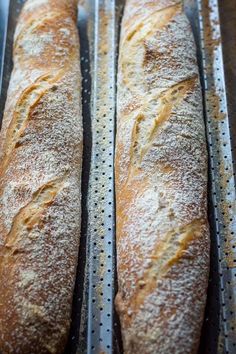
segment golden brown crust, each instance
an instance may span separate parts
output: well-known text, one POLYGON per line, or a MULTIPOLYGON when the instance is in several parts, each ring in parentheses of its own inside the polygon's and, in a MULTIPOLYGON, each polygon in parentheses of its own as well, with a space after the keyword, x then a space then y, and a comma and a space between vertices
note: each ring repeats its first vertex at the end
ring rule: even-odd
POLYGON ((196 57, 196 51, 189 24, 183 12, 181 1, 173 0, 127 0, 122 25, 119 60, 118 79, 118 108, 116 158, 117 256, 119 290, 116 299, 116 306, 120 317, 125 354, 138 352, 148 354, 158 353, 191 354, 197 352, 206 297, 209 262, 209 232, 207 218, 207 157, 202 109, 202 101, 196 57))
POLYGON ((1 289, 0 298, 0 353, 62 353, 66 343, 69 327, 78 251, 80 228, 80 191, 82 143, 81 81, 79 51, 79 43, 76 23, 77 0, 28 0, 24 6, 16 28, 14 44, 14 66, 9 86, 0 140, 0 282, 1 289))

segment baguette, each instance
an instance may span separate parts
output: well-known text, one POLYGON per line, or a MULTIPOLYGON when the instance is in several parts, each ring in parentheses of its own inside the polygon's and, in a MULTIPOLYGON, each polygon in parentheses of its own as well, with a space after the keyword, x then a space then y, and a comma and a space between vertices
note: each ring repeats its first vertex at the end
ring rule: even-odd
POLYGON ((118 71, 117 126, 116 158, 115 163, 117 220, 117 246, 118 292, 116 299, 116 307, 120 319, 125 354, 141 353, 146 354, 184 354, 197 353, 206 299, 209 265, 209 230, 207 216, 207 152, 203 116, 202 99, 196 55, 196 49, 190 26, 183 10, 181 1, 171 0, 127 0, 122 23, 118 71))
POLYGON ((82 142, 81 80, 79 52, 79 42, 76 23, 77 17, 77 0, 28 0, 24 6, 15 31, 13 56, 14 66, 10 81, 1 132, 0 159, 0 343, 0 353, 34 354, 39 353, 62 353, 66 343, 69 328, 77 261, 80 231, 82 142))

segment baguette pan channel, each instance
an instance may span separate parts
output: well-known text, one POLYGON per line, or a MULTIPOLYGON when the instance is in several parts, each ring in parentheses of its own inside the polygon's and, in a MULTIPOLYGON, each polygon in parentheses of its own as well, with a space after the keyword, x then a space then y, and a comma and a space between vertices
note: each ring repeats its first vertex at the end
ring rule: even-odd
POLYGON ((14 66, 9 86, 1 134, 0 151, 0 335, 0 350, 1 354, 10 353, 28 354, 37 353, 62 353, 65 346, 70 325, 70 319, 80 234, 80 221, 82 137, 81 80, 79 50, 79 41, 76 24, 77 16, 77 0, 28 0, 24 6, 15 31, 13 60, 14 66))
POLYGON ((117 235, 118 294, 116 298, 116 306, 121 322, 124 350, 126 354, 139 353, 145 354, 162 353, 187 354, 197 353, 206 299, 209 267, 209 230, 207 216, 207 154, 203 115, 202 99, 196 55, 196 49, 190 25, 184 13, 181 1, 167 0, 127 0, 122 23, 118 72, 118 109, 115 171, 116 177, 117 235))

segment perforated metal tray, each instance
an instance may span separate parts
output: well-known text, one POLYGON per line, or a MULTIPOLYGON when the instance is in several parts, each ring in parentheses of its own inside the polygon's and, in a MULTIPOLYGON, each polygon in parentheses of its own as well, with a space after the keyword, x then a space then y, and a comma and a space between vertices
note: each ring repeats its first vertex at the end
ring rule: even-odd
MULTIPOLYGON (((82 182, 83 198, 81 243, 72 317, 71 333, 65 353, 71 354, 94 353, 122 353, 119 325, 114 309, 113 301, 116 288, 115 259, 115 213, 113 161, 114 157, 116 69, 119 24, 123 1, 119 0, 84 0, 80 2, 78 26, 81 44, 81 64, 83 79, 84 159, 82 182)), ((236 54, 230 45, 229 34, 233 33, 225 24, 227 17, 223 11, 226 5, 230 13, 236 12, 236 5, 232 5, 233 1, 221 1, 224 61, 227 65, 223 64, 222 41, 218 0, 184 0, 185 8, 193 29, 198 49, 198 57, 205 105, 204 109, 209 153, 209 217, 211 228, 211 266, 207 305, 199 353, 236 353, 235 307, 236 297, 236 216, 234 156, 236 144, 232 140, 236 133, 236 123, 233 118, 236 111, 235 87, 230 83, 234 65, 228 58, 227 53, 236 54)), ((12 65, 12 40, 17 18, 24 0, 10 0, 8 13, 8 0, 0 0, 1 27, 0 48, 2 62, 0 74, 1 86, 0 114, 2 114, 12 65)))

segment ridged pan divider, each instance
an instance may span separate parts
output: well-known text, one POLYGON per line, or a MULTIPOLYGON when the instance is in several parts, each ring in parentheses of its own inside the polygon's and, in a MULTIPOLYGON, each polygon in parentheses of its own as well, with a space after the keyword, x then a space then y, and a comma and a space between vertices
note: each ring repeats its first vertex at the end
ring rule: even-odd
MULTIPOLYGON (((112 353, 113 347, 113 311, 115 260, 114 247, 114 226, 115 219, 114 210, 115 206, 114 189, 114 155, 116 84, 116 57, 117 29, 115 0, 91 0, 84 3, 83 13, 87 13, 88 23, 88 36, 90 43, 90 60, 91 94, 90 106, 92 135, 91 158, 87 204, 88 217, 87 228, 87 258, 85 294, 82 312, 85 319, 84 324, 87 332, 86 339, 86 353, 112 353)), ((79 36, 83 36, 82 31, 79 36)), ((79 354, 82 349, 78 349, 79 354)))
POLYGON ((236 205, 235 176, 233 163, 230 124, 227 99, 222 48, 222 42, 218 0, 197 0, 198 10, 202 71, 202 81, 204 92, 206 126, 209 154, 209 215, 211 227, 211 266, 207 306, 203 332, 202 353, 236 353, 236 313, 235 309, 236 303, 236 205))

